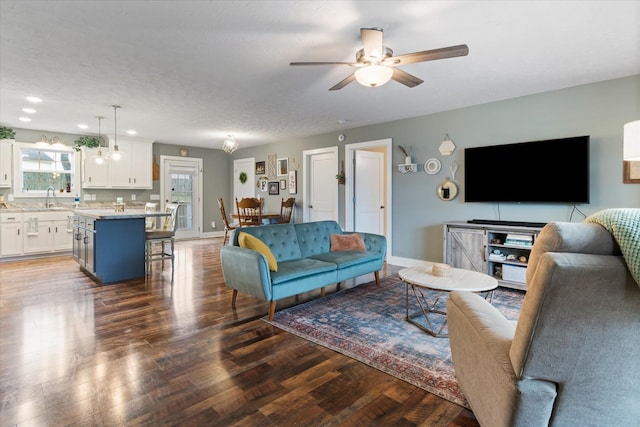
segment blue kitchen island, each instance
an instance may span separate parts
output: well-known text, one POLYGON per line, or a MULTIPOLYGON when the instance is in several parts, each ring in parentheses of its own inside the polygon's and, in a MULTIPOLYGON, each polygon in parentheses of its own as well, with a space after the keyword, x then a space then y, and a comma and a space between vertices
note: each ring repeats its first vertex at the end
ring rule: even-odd
POLYGON ((113 209, 85 210, 74 210, 74 221, 73 256, 80 266, 81 270, 95 281, 102 284, 110 284, 145 277, 145 219, 150 216, 167 216, 162 212, 147 212, 143 210, 130 210, 116 213, 113 209))

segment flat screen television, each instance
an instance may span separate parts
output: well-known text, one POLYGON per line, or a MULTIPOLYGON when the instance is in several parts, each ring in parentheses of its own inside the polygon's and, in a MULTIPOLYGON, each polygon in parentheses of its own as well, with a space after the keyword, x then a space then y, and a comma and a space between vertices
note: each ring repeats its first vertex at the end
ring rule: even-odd
POLYGON ((589 136, 574 137, 468 148, 464 150, 465 202, 567 203, 572 204, 589 202, 590 190, 589 169, 589 136))

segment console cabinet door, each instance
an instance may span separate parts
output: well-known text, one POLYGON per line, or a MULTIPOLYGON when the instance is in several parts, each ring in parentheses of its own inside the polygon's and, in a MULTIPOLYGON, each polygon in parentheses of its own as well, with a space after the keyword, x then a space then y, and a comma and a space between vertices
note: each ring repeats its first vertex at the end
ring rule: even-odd
POLYGON ((455 268, 459 268, 469 270, 486 273, 485 250, 485 231, 481 229, 476 229, 460 227, 449 227, 446 233, 445 262, 455 268))

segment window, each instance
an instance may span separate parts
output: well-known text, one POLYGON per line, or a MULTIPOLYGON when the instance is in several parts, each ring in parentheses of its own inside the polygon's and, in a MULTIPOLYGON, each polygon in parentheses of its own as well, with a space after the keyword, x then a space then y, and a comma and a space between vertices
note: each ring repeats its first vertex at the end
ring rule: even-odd
POLYGON ((51 148, 47 147, 40 147, 35 144, 21 143, 16 143, 14 154, 14 196, 19 197, 44 197, 48 188, 52 186, 58 196, 72 197, 80 191, 79 175, 79 155, 70 147, 51 148))

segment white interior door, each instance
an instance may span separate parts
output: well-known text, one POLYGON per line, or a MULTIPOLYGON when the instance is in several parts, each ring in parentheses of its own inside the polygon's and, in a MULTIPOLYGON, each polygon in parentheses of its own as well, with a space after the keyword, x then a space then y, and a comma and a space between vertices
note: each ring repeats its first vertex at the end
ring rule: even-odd
POLYGON ((303 215, 304 221, 339 220, 338 205, 338 184, 335 177, 338 171, 338 156, 337 147, 325 149, 303 151, 305 184, 303 194, 303 215))
MULTIPOLYGON (((384 202, 377 207, 384 206, 381 213, 383 217, 383 226, 381 234, 387 237, 387 254, 392 256, 392 213, 393 207, 391 202, 392 194, 392 165, 391 160, 392 138, 375 140, 345 145, 345 178, 346 182, 345 191, 345 229, 349 231, 355 231, 356 223, 355 203, 353 201, 356 197, 356 189, 354 184, 356 181, 356 151, 363 150, 382 153, 384 157, 383 164, 383 182, 382 189, 384 202)), ((364 180, 360 177, 360 181, 364 180)), ((365 183, 368 181, 364 179, 365 183)))
POLYGON ((354 216, 355 220, 354 227, 355 231, 371 233, 384 235, 384 211, 385 207, 384 198, 384 154, 379 152, 360 150, 355 150, 355 176, 354 180, 355 190, 355 196, 353 200, 354 206, 354 216))
POLYGON ((225 206, 233 206, 233 212, 237 211, 235 203, 235 197, 239 200, 243 198, 255 197, 256 186, 255 173, 255 158, 246 158, 244 159, 240 159, 234 160, 233 183, 234 181, 234 195, 230 205, 225 203, 225 206), (247 175, 247 179, 244 183, 240 182, 239 176, 243 172, 247 175))
POLYGON ((167 203, 182 203, 177 220, 176 238, 179 239, 199 237, 202 227, 202 159, 167 156, 161 156, 161 164, 163 181, 161 186, 162 210, 167 203))

